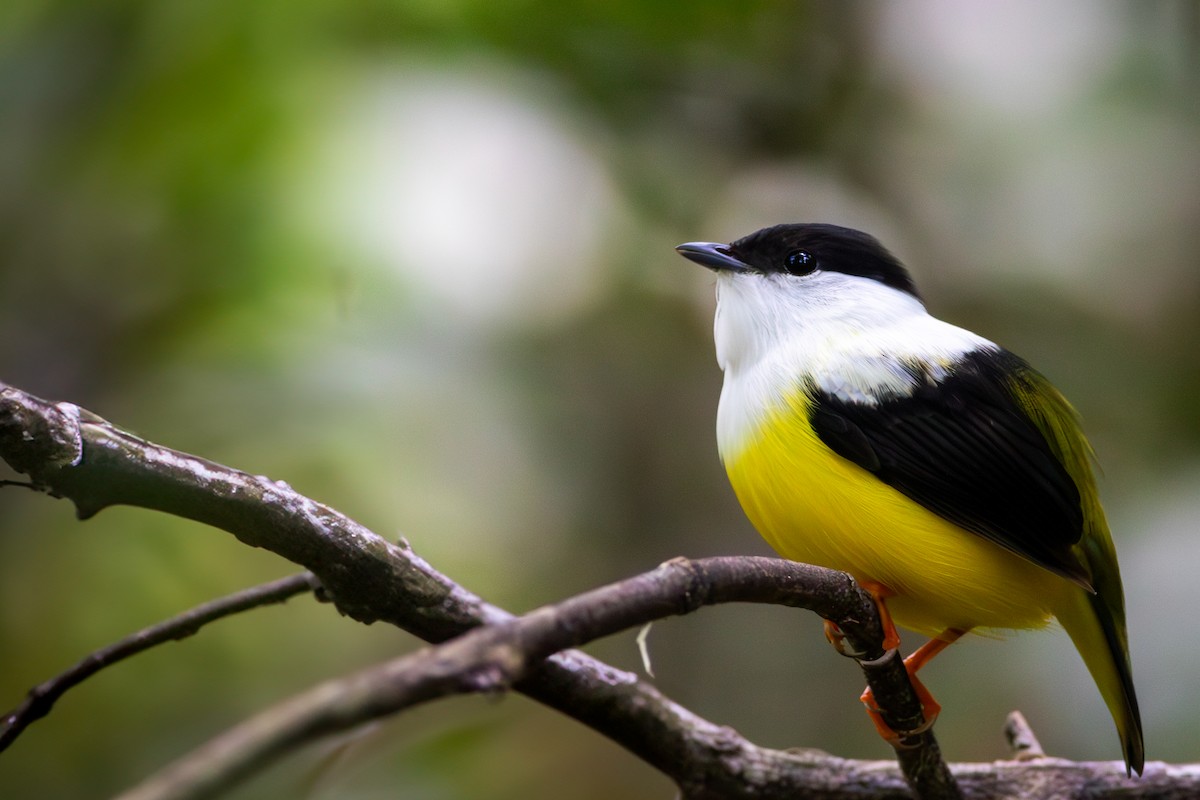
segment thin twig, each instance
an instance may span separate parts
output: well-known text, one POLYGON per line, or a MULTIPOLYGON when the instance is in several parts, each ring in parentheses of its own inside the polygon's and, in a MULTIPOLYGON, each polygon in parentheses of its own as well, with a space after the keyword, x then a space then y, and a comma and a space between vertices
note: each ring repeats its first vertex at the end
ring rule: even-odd
POLYGON ((316 585, 313 573, 305 572, 247 589, 203 604, 162 622, 146 628, 92 653, 64 672, 30 689, 22 703, 0 718, 0 753, 13 743, 29 725, 47 715, 56 702, 70 689, 105 668, 165 642, 185 639, 197 633, 204 625, 236 613, 267 605, 283 602, 297 594, 312 591, 316 585))
POLYGON ((233 728, 124 795, 122 800, 199 800, 216 796, 242 779, 269 766, 278 757, 317 738, 343 731, 421 703, 453 694, 506 691, 529 673, 531 666, 555 652, 672 615, 689 613, 708 604, 731 602, 767 602, 815 610, 848 628, 850 637, 859 637, 865 628, 877 636, 875 643, 855 639, 854 645, 878 650, 882 634, 876 620, 863 624, 861 612, 874 603, 840 572, 780 560, 749 558, 674 559, 647 573, 608 585, 496 625, 476 629, 446 643, 317 686, 233 728))
MULTIPOLYGON (((477 626, 505 622, 512 615, 486 603, 447 578, 406 547, 393 545, 334 509, 296 493, 284 483, 252 475, 145 441, 72 404, 48 402, 0 383, 0 457, 53 495, 70 499, 84 520, 110 505, 124 504, 159 510, 226 530, 247 544, 269 550, 313 571, 340 612, 366 623, 384 619, 430 642, 442 642, 477 626)), ((685 790, 716 784, 727 786, 729 797, 748 792, 743 773, 732 768, 730 736, 725 730, 693 715, 629 673, 621 673, 583 654, 568 651, 546 660, 517 689, 593 728, 679 782, 685 790), (724 773, 710 769, 711 762, 721 763, 724 773)), ((891 681, 905 693, 892 699, 884 688, 872 685, 886 721, 895 726, 896 708, 911 708, 916 701, 905 677, 891 681)), ((786 773, 786 764, 772 770, 762 768, 770 754, 740 739, 737 748, 758 775, 786 773)), ((856 615, 858 624, 879 625, 873 602, 856 615)), ((907 761, 909 767, 928 770, 930 763, 942 763, 939 758, 907 761)), ((883 650, 864 646, 866 658, 879 658, 883 650)), ((894 667, 885 665, 869 683, 894 667)), ((912 775, 915 786, 922 785, 919 772, 912 775)))
POLYGON ((1045 757, 1045 752, 1027 720, 1020 711, 1014 710, 1008 714, 1004 731, 1014 758, 1019 761, 1026 761, 1045 757))
MULTIPOLYGON (((363 622, 388 621, 434 643, 444 641, 477 626, 501 624, 512 617, 444 577, 405 546, 395 546, 335 510, 299 495, 285 485, 146 442, 69 403, 52 404, 0 383, 0 457, 51 495, 70 498, 82 519, 116 503, 139 506, 206 523, 313 570, 340 611, 363 622)), ((634 676, 573 650, 561 652, 536 665, 517 689, 597 730, 677 781, 687 798, 861 797, 868 783, 873 797, 893 798, 907 795, 893 765, 841 760, 827 755, 798 755, 756 747, 729 729, 701 719, 634 676), (834 769, 833 777, 813 777, 821 769, 834 769)), ((1003 765, 961 766, 956 772, 971 788, 991 787, 968 797, 999 796, 1000 779, 1019 787, 1039 763, 1009 773, 1003 765)), ((1187 768, 1149 767, 1138 788, 1154 788, 1160 797, 1185 797, 1199 785, 1187 768)), ((1059 764, 1067 779, 1128 789, 1121 764, 1059 764)), ((900 759, 919 762, 929 752, 941 764, 937 750, 917 749, 900 759)), ((885 692, 874 690, 889 723, 885 692)), ((874 620, 872 609, 862 619, 874 620)))

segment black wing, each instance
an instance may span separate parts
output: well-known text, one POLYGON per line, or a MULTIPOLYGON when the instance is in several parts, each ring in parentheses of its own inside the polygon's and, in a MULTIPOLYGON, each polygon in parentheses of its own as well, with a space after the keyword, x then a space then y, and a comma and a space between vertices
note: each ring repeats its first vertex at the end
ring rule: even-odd
POLYGON ((1078 487, 1033 422, 1024 414, 1007 387, 1006 369, 1030 369, 1020 358, 1001 350, 970 353, 949 376, 936 383, 914 367, 914 371, 923 381, 912 396, 867 405, 817 391, 811 422, 822 441, 839 455, 874 473, 878 478, 940 516, 1090 589, 1091 575, 1071 550, 1081 537, 1084 523, 1078 487))

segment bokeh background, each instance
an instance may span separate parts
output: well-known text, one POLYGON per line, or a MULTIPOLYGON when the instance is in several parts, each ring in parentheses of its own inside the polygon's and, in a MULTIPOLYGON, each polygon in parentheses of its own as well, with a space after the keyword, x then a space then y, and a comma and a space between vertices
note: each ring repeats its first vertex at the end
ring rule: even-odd
MULTIPOLYGON (((286 481, 391 537, 405 536, 435 566, 488 599, 517 612, 650 568, 674 555, 766 554, 725 484, 712 435, 720 378, 711 345, 712 278, 671 251, 681 240, 730 240, 769 223, 833 221, 872 231, 909 263, 934 312, 1004 343, 1041 367, 1080 408, 1105 470, 1102 488, 1123 559, 1137 678, 1151 759, 1200 761, 1200 647, 1193 609, 1200 506, 1200 6, 1187 0, 1128 3, 1057 0, 841 2, 374 0, 67 2, 8 0, 0 6, 0 378, 45 397, 72 400, 161 443, 286 481)), ((0 793, 7 797, 102 797, 123 788, 243 717, 317 681, 416 647, 412 638, 386 626, 362 627, 306 599, 231 620, 109 671, 76 690, 0 759, 0 793)), ((294 571, 292 566, 210 529, 143 511, 116 508, 80 524, 67 503, 7 488, 0 492, 0 708, 15 705, 26 689, 115 638, 215 596, 294 571)), ((293 756, 234 795, 243 798, 672 798, 670 783, 621 749, 516 695, 451 700, 293 756)), ((650 641, 657 685, 673 698, 767 746, 815 746, 846 757, 888 757, 857 703, 860 674, 830 649, 809 614, 770 607, 723 607, 655 625, 650 641)), ((1052 754, 1095 760, 1120 756, 1110 719, 1064 633, 964 641, 926 673, 945 709, 938 733, 953 760, 1002 758, 1004 713, 1022 708, 1052 754)), ((639 669, 632 632, 590 648, 598 657, 639 669)))

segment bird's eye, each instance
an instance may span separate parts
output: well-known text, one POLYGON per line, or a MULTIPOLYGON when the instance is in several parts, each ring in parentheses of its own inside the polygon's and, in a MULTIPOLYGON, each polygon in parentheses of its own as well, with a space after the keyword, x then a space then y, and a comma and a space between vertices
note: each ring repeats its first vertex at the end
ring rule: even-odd
POLYGON ((793 275, 804 275, 813 272, 817 267, 817 261, 811 254, 803 250, 793 250, 786 255, 784 259, 784 271, 793 275))

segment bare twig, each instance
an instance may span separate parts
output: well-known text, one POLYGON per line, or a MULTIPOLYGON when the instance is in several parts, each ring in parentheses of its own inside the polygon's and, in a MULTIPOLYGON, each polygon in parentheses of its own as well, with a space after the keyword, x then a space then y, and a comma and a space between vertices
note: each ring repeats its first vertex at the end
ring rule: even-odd
MULTIPOLYGON (((147 442, 70 403, 52 404, 0 383, 0 456, 50 493, 70 499, 83 519, 115 504, 139 505, 199 521, 230 532, 249 545, 265 548, 312 570, 341 612, 365 622, 387 620, 431 642, 441 642, 478 625, 504 623, 512 616, 460 588, 409 550, 393 545, 335 510, 296 493, 289 486, 147 442)), ((613 681, 613 669, 582 654, 570 653, 549 660, 516 688, 602 732, 677 781, 687 790, 691 782, 711 786, 714 776, 696 759, 725 757, 729 736, 721 735, 721 752, 698 753, 689 738, 698 720, 644 684, 636 701, 613 681), (703 773, 695 782, 691 772, 703 773)), ((917 703, 902 669, 886 659, 866 674, 886 719, 897 730, 906 729, 917 703), (890 673, 898 694, 880 681, 890 673)), ((847 635, 872 625, 872 635, 856 634, 865 659, 880 659, 877 611, 843 574, 844 591, 855 594, 861 610, 844 620, 847 635)), ((924 774, 947 774, 941 758, 913 758, 933 744, 932 734, 924 735, 916 748, 903 754, 916 786, 925 786, 924 774)), ((623 673, 621 683, 637 683, 637 677, 623 673)))
POLYGON ((863 627, 856 615, 872 603, 842 573, 776 559, 754 558, 716 558, 697 561, 673 559, 651 572, 605 586, 499 624, 476 629, 446 643, 322 684, 230 730, 124 796, 124 800, 196 800, 213 797, 242 777, 267 767, 274 759, 315 738, 342 731, 426 701, 453 694, 506 691, 529 674, 532 666, 555 652, 670 615, 689 613, 707 604, 738 601, 775 603, 817 610, 851 626, 863 627))
MULTIPOLYGON (((240 724, 122 796, 119 800, 199 800, 213 797, 298 746, 424 702, 454 694, 505 691, 549 653, 671 614, 684 613, 717 602, 767 602, 817 609, 834 616, 838 610, 825 598, 839 590, 840 573, 771 559, 719 558, 694 561, 675 559, 648 573, 600 588, 494 626, 476 629, 454 640, 318 686, 240 724)), ((1049 759, 1038 771, 1017 771, 1009 765, 964 765, 957 769, 972 798, 1086 797, 1090 798, 1189 797, 1173 790, 1197 786, 1195 771, 1168 776, 1160 770, 1146 776, 1149 783, 1128 781, 1117 764, 1085 765, 1049 759)), ((849 762, 811 751, 793 756, 793 773, 804 775, 803 785, 786 790, 756 781, 753 797, 862 798, 864 786, 872 797, 905 797, 894 763, 849 762)), ((689 799, 743 796, 710 783, 688 792, 689 799)))
POLYGON ((1008 715, 1004 729, 1005 735, 1015 760, 1022 761, 1044 758, 1045 754, 1041 745, 1025 717, 1020 711, 1014 710, 1008 715))
MULTIPOLYGON (((70 404, 52 404, 0 384, 0 456, 51 494, 69 498, 84 519, 113 504, 137 505, 204 522, 312 569, 340 611, 362 621, 386 620, 433 642, 444 641, 479 625, 503 625, 512 617, 453 583, 409 550, 391 544, 336 511, 293 492, 291 487, 145 442, 70 404)), ((783 753, 756 747, 730 730, 700 719, 630 673, 616 670, 577 651, 565 651, 537 664, 514 687, 606 735, 674 779, 687 798, 858 797, 899 797, 908 795, 894 764, 846 761, 823 754, 783 753)), ((1021 788, 1028 772, 1009 773, 1004 766, 962 766, 956 771, 969 797, 1026 796, 1003 793, 1007 786, 1021 788)), ((1121 765, 1069 765, 1057 767, 1100 788, 1125 779, 1121 765)), ((935 749, 919 747, 900 755, 909 772, 942 762, 935 749)), ((889 724, 908 713, 903 706, 893 709, 887 688, 872 686, 889 724)), ((1163 798, 1163 768, 1150 766, 1138 789, 1156 784, 1163 798)), ((1198 783, 1176 770, 1168 778, 1194 790, 1198 783)), ((872 604, 857 622, 877 626, 872 604)), ((890 673, 890 659, 882 659, 879 675, 890 673)), ((685 613, 692 601, 685 599, 672 613, 685 613)), ((877 644, 864 657, 882 656, 877 644)), ((848 634, 854 620, 839 622, 848 634)), ((935 780, 927 797, 939 791, 935 780)))
POLYGON ((190 637, 206 624, 236 613, 266 605, 283 602, 295 595, 314 590, 315 576, 306 572, 238 592, 198 606, 170 619, 139 631, 111 645, 90 654, 66 671, 32 688, 22 703, 0 718, 0 752, 4 751, 29 725, 45 716, 65 692, 105 668, 162 643, 190 637))

